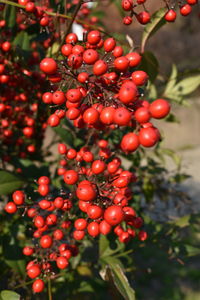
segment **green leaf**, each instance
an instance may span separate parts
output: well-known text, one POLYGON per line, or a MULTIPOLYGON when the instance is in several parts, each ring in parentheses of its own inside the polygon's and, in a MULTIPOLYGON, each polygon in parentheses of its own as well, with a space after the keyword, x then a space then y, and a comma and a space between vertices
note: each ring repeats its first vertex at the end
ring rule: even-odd
POLYGON ((115 254, 124 248, 124 244, 117 241, 115 241, 115 244, 113 248, 111 248, 111 243, 106 236, 102 235, 101 234, 99 241, 99 255, 101 259, 107 258, 107 257, 109 258, 115 254))
POLYGON ((48 48, 46 56, 49 57, 50 57, 55 54, 59 51, 60 45, 58 42, 54 42, 52 46, 48 48))
POLYGON ((150 83, 150 81, 147 88, 148 98, 152 100, 158 99, 157 98, 157 93, 156 86, 153 84, 150 83))
POLYGON ((176 123, 180 123, 180 121, 174 114, 170 113, 165 119, 166 122, 176 123))
POLYGON ((6 5, 5 9, 4 10, 4 15, 3 19, 7 20, 6 21, 6 26, 10 28, 13 28, 15 26, 16 22, 16 8, 14 6, 10 5, 6 5))
POLYGON ((149 76, 149 79, 152 83, 155 80, 158 74, 159 66, 158 62, 156 58, 153 54, 152 52, 146 51, 148 52, 144 52, 142 56, 142 61, 140 65, 140 69, 146 72, 149 76))
POLYGON ((146 25, 143 32, 141 47, 141 51, 143 54, 147 40, 159 29, 163 26, 166 22, 164 18, 164 16, 166 12, 166 8, 161 8, 161 9, 157 11, 153 14, 151 18, 151 22, 146 25))
POLYGON ((73 136, 69 129, 67 128, 60 127, 63 125, 59 125, 61 126, 54 127, 53 130, 61 137, 62 141, 72 147, 73 147, 73 136))
POLYGON ((13 44, 17 46, 24 51, 29 51, 31 50, 29 36, 27 32, 23 31, 19 32, 21 33, 18 33, 13 42, 13 44))
POLYGON ((200 75, 195 75, 190 77, 189 77, 182 80, 177 83, 173 88, 165 90, 164 95, 166 97, 175 101, 179 101, 183 99, 186 96, 190 94, 196 90, 199 87, 200 83, 200 75))
POLYGON ((22 276, 25 276, 25 269, 26 263, 24 259, 20 259, 22 260, 5 260, 5 263, 13 270, 17 273, 18 273, 22 276))
POLYGON ((185 247, 189 257, 199 255, 200 253, 200 248, 199 247, 195 247, 191 245, 185 245, 185 247))
POLYGON ((170 223, 174 224, 179 227, 182 228, 183 228, 190 225, 190 215, 185 215, 187 216, 184 216, 180 218, 177 218, 179 219, 171 222, 170 223))
POLYGON ((0 195, 6 195, 21 187, 24 183, 26 181, 20 177, 8 171, 0 170, 0 195))
POLYGON ((164 94, 166 94, 171 91, 171 90, 175 85, 177 80, 178 72, 177 68, 175 64, 173 64, 172 67, 171 75, 170 76, 164 92, 164 94))
POLYGON ((114 284, 123 297, 127 300, 135 300, 135 292, 130 285, 128 280, 123 271, 123 270, 120 265, 114 263, 110 263, 112 264, 109 264, 109 268, 110 268, 114 284))
POLYGON ((167 148, 161 150, 161 151, 168 156, 171 157, 177 166, 179 169, 181 165, 181 157, 174 151, 170 149, 165 149, 167 148))
POLYGON ((15 292, 7 290, 2 290, 4 291, 1 291, 0 295, 2 300, 20 300, 20 295, 15 292))

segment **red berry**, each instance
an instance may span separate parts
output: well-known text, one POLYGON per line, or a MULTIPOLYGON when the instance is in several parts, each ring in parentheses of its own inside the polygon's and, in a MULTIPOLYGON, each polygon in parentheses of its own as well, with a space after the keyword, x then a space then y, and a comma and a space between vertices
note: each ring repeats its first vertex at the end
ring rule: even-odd
POLYGON ((40 244, 42 248, 50 248, 52 245, 53 241, 51 237, 52 236, 46 235, 45 235, 41 237, 40 240, 40 244))
POLYGON ((112 228, 112 226, 104 220, 102 220, 99 225, 99 229, 101 234, 106 235, 109 233, 110 233, 110 232, 112 228))
POLYGON ((105 74, 107 72, 108 66, 106 62, 102 60, 97 60, 94 65, 93 68, 93 73, 97 76, 99 76, 105 74))
POLYGON ((139 65, 141 61, 142 58, 141 55, 136 52, 130 52, 132 53, 128 53, 126 56, 127 59, 128 57, 129 62, 129 66, 131 67, 135 67, 139 65))
POLYGON ((67 35, 65 39, 65 42, 68 43, 72 43, 73 44, 77 42, 78 40, 78 38, 76 34, 75 33, 71 33, 67 35))
POLYGON ((122 56, 117 58, 114 60, 114 65, 115 69, 116 69, 120 71, 126 71, 128 69, 129 65, 129 61, 127 57, 126 56, 122 56))
POLYGON ((106 166, 105 162, 104 162, 101 160, 96 160, 92 163, 92 167, 91 168, 93 173, 97 175, 98 174, 103 173, 106 168, 106 166))
POLYGON ((73 185, 78 182, 79 177, 77 172, 73 170, 69 170, 65 172, 64 176, 64 180, 66 184, 73 185))
POLYGON ((188 4, 183 5, 180 9, 180 11, 181 15, 186 16, 190 14, 192 10, 192 7, 188 4))
POLYGON ((119 206, 114 205, 109 207, 105 210, 104 217, 105 221, 112 226, 118 225, 118 224, 122 222, 124 218, 124 214, 122 208, 119 206))
POLYGON ((151 147, 155 145, 158 141, 159 137, 156 130, 155 129, 155 128, 150 127, 148 128, 144 128, 140 129, 139 134, 139 140, 141 145, 145 147, 151 147))
POLYGON ((100 206, 96 205, 90 205, 87 210, 88 217, 92 219, 97 219, 101 217, 103 213, 103 210, 100 206))
POLYGON ((90 236, 91 235, 93 237, 94 237, 98 236, 100 232, 99 229, 99 224, 96 222, 91 222, 89 225, 88 223, 87 230, 90 236))
POLYGON ((7 213, 12 214, 16 212, 17 211, 17 207, 15 203, 13 202, 8 202, 5 206, 4 208, 7 213))
POLYGON ((23 254, 27 256, 29 256, 33 254, 34 252, 34 248, 27 246, 23 248, 23 254))
POLYGON ((154 101, 153 101, 150 106, 149 110, 153 118, 160 119, 165 117, 169 114, 170 110, 170 106, 169 102, 163 99, 158 99, 154 101))
POLYGON ((99 31, 95 30, 91 31, 90 31, 87 36, 87 40, 90 44, 95 45, 99 43, 101 39, 101 35, 99 31))
POLYGON ((127 133, 127 134, 123 136, 122 140, 120 146, 121 144, 121 149, 125 152, 132 152, 136 150, 139 146, 139 140, 138 136, 134 133, 127 133))
POLYGON ((86 219, 80 218, 76 220, 74 224, 74 227, 78 230, 82 230, 86 229, 87 225, 87 221, 85 220, 86 219))
POLYGON ((57 258, 56 261, 57 267, 60 269, 65 269, 69 264, 67 259, 65 258, 67 257, 61 256, 57 258))
POLYGON ((147 73, 143 71, 136 71, 132 73, 132 79, 134 83, 138 86, 141 86, 146 84, 147 83, 148 77, 147 73))
POLYGON ((114 116, 115 110, 113 107, 105 107, 100 114, 100 119, 102 123, 108 125, 112 124, 114 120, 114 116))
POLYGON ((15 191, 12 195, 13 202, 17 205, 22 205, 24 203, 25 197, 24 192, 20 191, 15 191))
POLYGON ((91 65, 93 64, 98 60, 99 56, 98 52, 97 51, 92 49, 90 49, 86 50, 83 54, 83 60, 86 64, 91 65))
POLYGON ((164 17, 166 21, 170 22, 174 22, 176 18, 176 12, 172 9, 170 9, 165 15, 164 17))
POLYGON ((33 284, 32 287, 34 293, 39 293, 43 291, 45 286, 44 283, 44 281, 40 279, 36 279, 33 284))
POLYGON ((94 188, 89 184, 81 184, 83 185, 79 185, 76 191, 76 194, 79 200, 86 201, 91 201, 95 199, 96 197, 96 192, 94 188))
POLYGON ((137 16, 136 15, 138 21, 140 21, 138 22, 144 25, 148 23, 150 21, 151 17, 149 13, 145 11, 140 12, 137 16))
POLYGON ((82 240, 84 237, 85 236, 85 232, 81 230, 75 230, 73 233, 73 238, 76 240, 82 240))
POLYGON ((131 119, 131 114, 128 109, 127 109, 123 107, 119 107, 121 108, 116 109, 114 113, 114 123, 115 123, 120 126, 127 126, 129 123, 131 119))
POLYGON ((90 125, 92 125, 96 123, 97 123, 97 122, 99 119, 99 113, 96 109, 91 107, 91 108, 86 109, 83 115, 83 118, 84 122, 90 125))
POLYGON ((40 265, 34 265, 30 266, 27 270, 27 275, 32 279, 36 278, 37 277, 41 274, 41 270, 39 266, 40 265))
POLYGON ((46 58, 42 60, 40 64, 40 67, 41 71, 42 71, 47 74, 50 75, 56 73, 57 69, 57 64, 55 60, 51 58, 46 58))
POLYGON ((114 47, 115 49, 116 43, 116 42, 114 38, 107 38, 104 42, 104 49, 106 52, 110 52, 113 51, 114 47))

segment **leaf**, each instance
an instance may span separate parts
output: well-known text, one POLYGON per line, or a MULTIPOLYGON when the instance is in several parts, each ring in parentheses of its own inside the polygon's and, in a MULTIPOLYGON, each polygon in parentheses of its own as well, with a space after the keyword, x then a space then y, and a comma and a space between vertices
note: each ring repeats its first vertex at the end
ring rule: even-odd
POLYGON ((144 29, 142 38, 141 47, 141 51, 143 54, 147 40, 159 29, 163 26, 166 22, 164 18, 164 16, 166 12, 166 8, 161 8, 161 9, 157 11, 153 14, 151 18, 151 22, 146 25, 144 29))
POLYGON ((4 291, 1 291, 0 295, 2 300, 20 300, 20 295, 15 292, 7 290, 2 290, 4 291))
POLYGON ((8 171, 0 170, 0 195, 6 195, 21 187, 24 183, 26 181, 20 177, 8 171))
POLYGON ((109 267, 111 271, 112 277, 112 278, 116 287, 123 297, 127 300, 135 300, 135 292, 130 285, 128 280, 123 271, 123 270, 120 265, 113 263, 110 260, 109 267))
POLYGON ((171 90, 175 85, 177 80, 178 72, 177 68, 175 64, 173 64, 172 67, 172 69, 170 77, 166 86, 164 94, 165 94, 171 91, 171 90))
POLYGON ((172 222, 171 223, 176 225, 177 226, 181 228, 183 228, 190 225, 190 215, 185 215, 187 216, 184 216, 180 218, 177 218, 179 219, 172 222))
POLYGON ((142 61, 140 65, 140 70, 142 70, 146 72, 149 76, 149 79, 152 83, 155 80, 158 74, 159 66, 158 62, 156 58, 153 54, 152 52, 147 51, 143 53, 142 57, 142 61))
POLYGON ((181 165, 181 157, 174 151, 170 149, 165 149, 167 148, 161 150, 161 151, 168 156, 171 157, 177 166, 179 169, 181 165))
POLYGON ((170 113, 165 119, 166 122, 176 123, 180 123, 180 121, 174 114, 170 113))
POLYGON ((61 124, 60 126, 54 127, 53 130, 61 137, 62 141, 72 147, 73 147, 73 136, 70 131, 69 129, 61 127, 61 124))
POLYGON ((115 241, 115 247, 111 248, 111 244, 107 237, 103 235, 101 235, 99 241, 99 255, 101 259, 112 256, 118 252, 123 249, 124 246, 123 243, 121 243, 117 241, 115 241))
POLYGON ((153 84, 150 83, 150 81, 147 88, 148 98, 152 100, 158 99, 157 98, 157 93, 156 86, 153 84))
POLYGON ((13 270, 18 273, 22 276, 25 276, 25 269, 26 263, 24 259, 18 260, 6 260, 5 258, 5 263, 13 270))
POLYGON ((55 54, 59 51, 60 45, 58 42, 54 42, 52 46, 48 48, 47 53, 47 55, 45 56, 50 57, 55 54))
POLYGON ((31 50, 29 36, 27 32, 23 31, 19 32, 21 33, 18 33, 13 42, 14 45, 18 46, 21 50, 25 51, 29 51, 31 50))
POLYGON ((200 84, 200 75, 195 75, 190 77, 189 77, 182 80, 177 83, 173 88, 165 90, 164 95, 167 98, 171 99, 175 101, 179 101, 183 99, 186 96, 190 94, 196 90, 200 84))
POLYGON ((189 257, 194 256, 196 256, 200 254, 200 248, 199 247, 195 247, 191 245, 185 245, 185 247, 189 257))
POLYGON ((7 20, 6 21, 6 26, 10 28, 13 28, 15 26, 16 22, 16 8, 14 6, 10 5, 6 5, 5 9, 4 10, 4 15, 3 19, 7 20))

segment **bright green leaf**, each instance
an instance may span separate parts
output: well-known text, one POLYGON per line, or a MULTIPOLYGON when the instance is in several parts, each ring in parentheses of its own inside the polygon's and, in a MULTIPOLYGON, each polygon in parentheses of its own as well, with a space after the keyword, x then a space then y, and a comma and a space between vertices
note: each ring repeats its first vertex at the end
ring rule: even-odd
POLYGON ((116 287, 123 297, 127 300, 135 300, 135 292, 130 285, 127 278, 124 273, 122 268, 118 264, 112 263, 113 264, 109 264, 109 268, 110 268, 113 280, 116 287))
POLYGON ((8 171, 0 170, 0 195, 6 195, 21 187, 24 183, 24 179, 8 171))
POLYGON ((165 90, 164 94, 166 94, 171 91, 171 90, 175 85, 177 80, 178 72, 177 68, 175 64, 173 64, 172 67, 171 75, 170 76, 167 84, 165 90))
POLYGON ((8 290, 5 290, 1 291, 0 295, 2 300, 20 300, 20 295, 15 292, 8 290))
POLYGON ((166 22, 164 18, 164 16, 166 12, 166 8, 161 8, 161 9, 157 11, 153 14, 151 18, 151 22, 146 25, 143 32, 141 47, 141 51, 143 54, 147 40, 159 29, 163 26, 166 22))
POLYGON ((50 48, 49 46, 46 56, 49 57, 50 57, 55 54, 59 51, 60 45, 58 42, 55 42, 50 48))
POLYGON ((165 90, 164 95, 166 97, 175 101, 180 101, 186 96, 190 94, 196 90, 199 87, 200 83, 200 75, 196 75, 189 77, 182 80, 177 83, 173 88, 165 90))

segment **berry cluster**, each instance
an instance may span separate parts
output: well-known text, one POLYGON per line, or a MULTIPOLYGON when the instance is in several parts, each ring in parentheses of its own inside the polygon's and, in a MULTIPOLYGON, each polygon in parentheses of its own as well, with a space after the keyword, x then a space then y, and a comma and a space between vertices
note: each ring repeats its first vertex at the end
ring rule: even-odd
MULTIPOLYGON (((53 33, 55 29, 54 19, 55 15, 53 14, 52 13, 52 8, 50 2, 48 1, 43 5, 37 5, 33 1, 27 0, 18 0, 18 4, 24 6, 24 11, 21 11, 20 18, 21 21, 23 21, 22 27, 25 29, 29 23, 29 25, 37 24, 39 23, 41 27, 45 28, 47 31, 53 33)), ((98 18, 94 16, 90 16, 91 10, 89 4, 83 2, 77 14, 75 19, 75 23, 77 23, 81 22, 81 23, 86 31, 87 31, 90 26, 90 25, 94 25, 98 22, 98 18), (82 24, 82 20, 84 20, 84 24, 82 24)), ((79 1, 75 0, 71 0, 73 1, 68 1, 66 4, 65 11, 68 12, 73 13, 79 1)), ((65 18, 60 15, 58 20, 56 20, 60 23, 61 27, 64 22, 65 24, 65 18)))
MULTIPOLYGON (((198 3, 198 0, 187 0, 185 1, 188 3, 179 5, 179 11, 182 16, 188 16, 192 11, 192 5, 194 5, 198 3)), ((171 9, 169 5, 168 8, 168 10, 165 15, 164 17, 167 22, 174 22, 176 20, 177 14, 173 6, 171 9)))
POLYGON ((128 204, 132 197, 132 190, 127 186, 136 180, 135 175, 128 171, 122 170, 120 158, 113 155, 109 149, 107 140, 100 140, 97 145, 98 153, 98 159, 95 159, 93 154, 88 147, 81 148, 77 153, 75 149, 68 149, 65 144, 59 144, 58 149, 63 158, 61 159, 62 171, 57 172, 64 177, 63 178, 67 188, 55 196, 52 195, 55 191, 50 192, 50 179, 45 176, 40 177, 37 182, 38 186, 37 191, 41 197, 46 197, 35 201, 27 200, 23 191, 18 190, 13 193, 12 198, 13 201, 8 202, 5 207, 6 212, 13 214, 19 209, 23 209, 25 214, 32 220, 32 245, 25 246, 22 253, 27 256, 33 256, 33 260, 28 263, 26 268, 28 277, 35 280, 32 287, 34 292, 41 292, 44 288, 44 280, 36 278, 40 276, 46 277, 53 276, 56 269, 63 269, 67 268, 71 257, 78 255, 78 249, 74 242, 83 239, 86 232, 92 237, 96 237, 101 234, 106 235, 113 231, 121 243, 126 243, 132 238, 138 236, 139 240, 144 241, 147 237, 147 233, 141 229, 143 222, 142 218, 137 216, 135 210, 128 204), (70 213, 73 208, 75 212, 75 220, 70 213), (76 200, 78 203, 79 211, 77 211, 76 200))
MULTIPOLYGON (((133 20, 134 15, 136 19, 140 24, 144 25, 150 22, 151 20, 151 15, 147 10, 145 7, 145 2, 146 4, 147 0, 137 0, 135 4, 133 0, 122 0, 121 5, 122 9, 126 12, 130 12, 129 16, 124 17, 123 22, 126 26, 131 24, 133 20), (138 13, 136 8, 140 7, 141 6, 145 9, 138 13)), ((186 16, 190 14, 192 10, 192 5, 198 4, 198 0, 186 0, 184 4, 183 5, 182 1, 178 1, 176 2, 178 3, 174 4, 174 0, 172 4, 170 2, 172 1, 168 1, 162 0, 165 4, 167 11, 164 17, 166 21, 170 22, 174 22, 176 18, 176 13, 175 9, 176 5, 179 7, 180 14, 183 16, 186 16)))
MULTIPOLYGON (((8 202, 4 209, 11 214, 15 213, 19 209, 23 209, 25 214, 32 220, 33 231, 32 234, 32 245, 25 246, 22 253, 27 256, 31 256, 34 258, 26 265, 26 271, 29 278, 34 279, 40 276, 46 277, 55 276, 55 269, 64 269, 68 267, 70 257, 78 255, 78 247, 72 243, 71 245, 71 239, 69 233, 69 228, 71 227, 71 223, 67 217, 67 212, 71 209, 72 205, 71 201, 62 196, 52 197, 49 193, 49 189, 50 181, 48 177, 43 176, 38 179, 38 192, 41 197, 45 195, 45 199, 40 199, 36 202, 34 201, 26 200, 26 197, 23 191, 18 190, 13 193, 12 198, 13 201, 8 202)), ((41 279, 36 279, 32 286, 34 292, 41 292, 44 288, 44 281, 41 279)))
POLYGON ((137 69, 142 59, 141 55, 136 52, 132 52, 125 55, 121 46, 117 46, 114 38, 108 38, 103 40, 99 31, 90 31, 87 36, 87 41, 80 44, 76 35, 72 33, 66 36, 66 42, 61 49, 61 53, 66 59, 56 61, 52 58, 46 58, 41 61, 40 68, 48 77, 49 81, 51 82, 53 91, 44 93, 42 97, 43 102, 48 104, 56 108, 49 118, 48 123, 51 127, 58 126, 62 118, 66 117, 73 122, 74 126, 80 128, 84 127, 107 131, 116 129, 122 126, 127 126, 131 128, 136 129, 138 133, 129 133, 122 139, 121 148, 126 152, 131 152, 137 149, 140 144, 146 147, 150 147, 156 144, 160 137, 158 130, 149 122, 151 118, 160 119, 166 117, 170 110, 170 105, 165 99, 159 99, 150 104, 147 100, 141 100, 142 93, 148 79, 148 73, 137 69), (132 145, 126 146, 127 143, 132 145))
MULTIPOLYGON (((12 50, 11 42, 3 41, 0 45, 0 86, 1 90, 0 101, 0 114, 1 118, 0 123, 1 156, 3 161, 9 161, 13 153, 24 159, 28 155, 39 152, 40 148, 38 139, 43 137, 46 126, 47 113, 45 112, 39 116, 38 114, 42 107, 38 105, 40 101, 43 90, 42 86, 45 84, 43 75, 38 72, 29 70, 23 67, 23 65, 19 60, 18 62, 11 58, 12 50)), ((33 64, 33 57, 30 57, 30 64, 33 64)))

